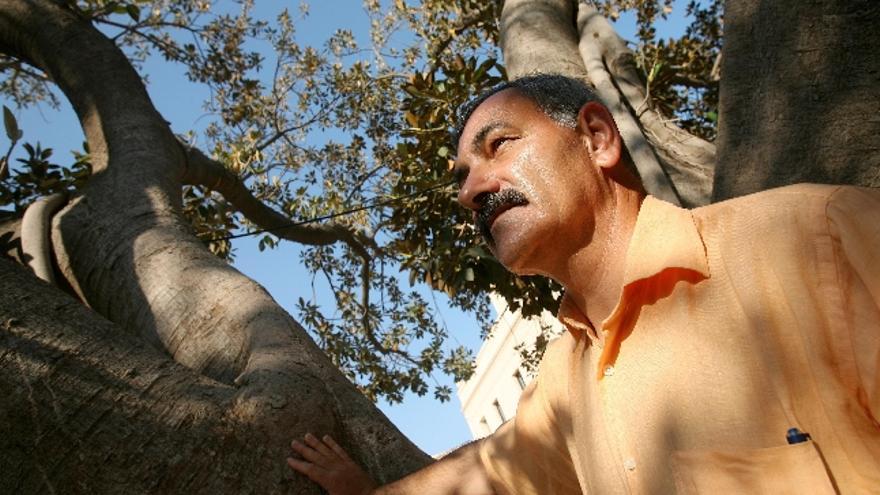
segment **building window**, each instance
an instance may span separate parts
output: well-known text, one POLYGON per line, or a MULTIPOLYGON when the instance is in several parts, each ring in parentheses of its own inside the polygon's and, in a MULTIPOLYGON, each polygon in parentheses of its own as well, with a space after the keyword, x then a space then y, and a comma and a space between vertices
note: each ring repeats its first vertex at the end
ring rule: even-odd
POLYGON ((527 384, 520 370, 518 369, 517 369, 514 375, 521 390, 525 389, 527 384))
POLYGON ((502 423, 506 422, 506 418, 502 408, 498 400, 494 400, 493 404, 500 418, 502 423))
POLYGON ((484 431, 484 435, 485 433, 487 435, 492 433, 492 431, 485 417, 481 417, 480 424, 484 431))

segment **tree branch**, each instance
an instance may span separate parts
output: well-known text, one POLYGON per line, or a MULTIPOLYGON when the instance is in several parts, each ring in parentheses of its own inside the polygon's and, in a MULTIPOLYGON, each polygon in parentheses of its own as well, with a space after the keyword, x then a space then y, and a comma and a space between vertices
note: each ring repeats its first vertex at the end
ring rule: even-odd
POLYGON ((326 245, 344 241, 362 260, 361 277, 361 303, 363 310, 362 322, 367 339, 380 351, 389 352, 376 339, 369 319, 371 268, 372 257, 366 245, 378 250, 373 240, 340 224, 308 225, 292 225, 292 220, 271 208, 253 196, 250 191, 240 179, 219 162, 208 157, 197 148, 183 145, 186 155, 186 169, 183 182, 201 185, 218 192, 249 220, 263 229, 270 230, 276 236, 290 241, 311 245, 326 245))
MULTIPOLYGON (((356 456, 372 468, 373 475, 385 482, 398 478, 422 463, 425 459, 339 372, 302 329, 271 297, 264 289, 209 252, 192 234, 181 217, 181 178, 191 172, 178 141, 151 102, 140 77, 118 47, 92 25, 51 0, 5 0, 0 3, 0 47, 45 71, 58 84, 77 113, 89 144, 94 169, 87 185, 53 222, 52 241, 63 271, 91 306, 121 327, 133 330, 142 349, 150 344, 170 354, 176 362, 234 388, 224 405, 227 415, 276 434, 259 438, 262 459, 287 450, 284 436, 319 431, 350 438, 356 456), (302 403, 319 409, 320 415, 303 414, 302 403)), ((266 477, 277 487, 287 468, 274 462, 266 477)), ((324 228, 326 237, 339 239, 353 234, 324 228)), ((309 493, 304 480, 295 480, 291 491, 309 493)), ((111 408, 125 407, 113 402, 111 408)))
MULTIPOLYGON (((586 68, 587 77, 596 89, 598 95, 611 112, 623 139, 647 191, 653 195, 670 202, 680 204, 679 195, 644 136, 639 121, 621 97, 621 92, 606 64, 605 53, 605 44, 601 38, 610 34, 599 29, 604 27, 605 18, 594 7, 581 3, 579 8, 577 25, 580 32, 579 50, 586 68)), ((611 35, 616 36, 612 29, 611 35)))
POLYGON ((634 146, 623 136, 647 187, 652 177, 659 178, 661 174, 674 185, 672 189, 680 199, 682 205, 690 207, 707 204, 710 198, 715 160, 715 145, 692 135, 676 126, 650 106, 645 90, 634 64, 632 53, 610 24, 595 7, 585 2, 579 2, 578 27, 581 39, 579 47, 590 77, 603 98, 610 97, 614 105, 620 105, 619 111, 627 115, 614 114, 622 133, 626 132, 641 143, 634 146), (635 136, 636 129, 640 135, 644 130, 644 137, 635 136), (643 174, 642 169, 645 163, 649 165, 643 174))
POLYGON ((269 230, 279 238, 307 245, 327 245, 343 241, 357 254, 366 261, 373 259, 366 246, 376 247, 372 239, 357 233, 345 226, 338 224, 308 225, 291 225, 294 221, 271 208, 255 197, 241 180, 221 163, 207 156, 197 148, 183 145, 186 156, 186 165, 183 177, 183 183, 204 186, 219 193, 249 220, 263 229, 269 230))
POLYGON ((57 193, 34 202, 26 209, 22 219, 21 230, 21 245, 26 263, 32 270, 37 277, 51 284, 55 284, 55 276, 52 259, 52 251, 50 235, 52 216, 60 210, 67 202, 67 193, 57 193))
POLYGON ((271 230, 274 235, 290 241, 311 245, 326 245, 338 242, 344 242, 357 254, 362 258, 361 279, 361 288, 362 324, 366 338, 375 349, 384 354, 396 354, 415 365, 420 364, 406 352, 384 346, 375 335, 369 316, 370 298, 371 265, 372 259, 366 245, 377 248, 372 240, 356 233, 344 226, 337 224, 311 226, 299 225, 290 227, 291 219, 277 212, 253 196, 241 180, 219 162, 208 157, 197 148, 184 145, 187 158, 187 166, 183 182, 205 186, 219 193, 249 220, 264 229, 271 230))
POLYGON ((341 99, 341 95, 337 95, 332 100, 322 107, 304 122, 281 129, 277 124, 277 118, 275 123, 276 133, 262 142, 255 145, 254 149, 261 151, 275 143, 278 139, 285 138, 291 132, 305 128, 318 121, 323 115, 327 114, 334 105, 341 99))
POLYGON ((140 24, 130 25, 115 22, 105 18, 98 18, 94 21, 104 24, 115 27, 120 29, 120 35, 126 32, 140 37, 151 43, 157 48, 175 60, 181 60, 179 55, 180 49, 174 45, 168 43, 162 39, 148 33, 142 32, 139 28, 142 26, 140 24))
POLYGON ((33 71, 23 66, 22 61, 13 58, 9 58, 0 63, 0 71, 4 71, 8 69, 11 69, 33 78, 41 82, 51 82, 50 78, 45 74, 33 71))
POLYGON ((511 80, 536 72, 559 74, 583 79, 585 73, 584 64, 578 54, 578 39, 573 20, 575 15, 573 0, 504 0, 501 16, 501 44, 507 76, 511 80))
POLYGON ((444 37, 435 42, 433 48, 429 54, 427 59, 429 63, 424 73, 430 74, 435 71, 439 64, 439 58, 449 45, 460 33, 478 23, 482 19, 483 11, 477 10, 457 19, 457 24, 446 32, 444 37))

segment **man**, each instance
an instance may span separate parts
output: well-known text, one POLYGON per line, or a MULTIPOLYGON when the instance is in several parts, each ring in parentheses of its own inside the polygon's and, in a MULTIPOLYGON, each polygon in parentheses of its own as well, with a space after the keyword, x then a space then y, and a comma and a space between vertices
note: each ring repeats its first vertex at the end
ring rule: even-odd
MULTIPOLYGON (((559 317, 569 330, 547 349, 537 378, 523 393, 516 417, 488 438, 466 445, 438 462, 374 493, 525 493, 529 494, 716 493, 880 493, 880 218, 880 193, 860 188, 800 184, 688 211, 646 196, 624 155, 621 139, 609 113, 581 83, 558 76, 537 76, 514 81, 480 98, 465 111, 455 168, 460 181, 459 202, 473 210, 477 225, 498 260, 517 274, 542 274, 558 280, 566 290, 559 317)), ((289 459, 290 465, 336 493, 369 493, 369 482, 349 482, 345 476, 358 470, 332 439, 307 436, 305 445, 294 441, 294 448, 305 460, 289 459)))

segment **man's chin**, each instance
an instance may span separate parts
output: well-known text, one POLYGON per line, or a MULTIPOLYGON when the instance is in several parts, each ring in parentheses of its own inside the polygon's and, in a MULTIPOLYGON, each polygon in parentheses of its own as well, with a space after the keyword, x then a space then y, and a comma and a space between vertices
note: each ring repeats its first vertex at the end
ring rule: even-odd
POLYGON ((490 251, 499 262, 509 271, 518 275, 531 275, 536 272, 527 259, 525 251, 522 246, 514 245, 509 245, 517 243, 505 243, 503 240, 499 243, 491 242, 487 239, 490 251))

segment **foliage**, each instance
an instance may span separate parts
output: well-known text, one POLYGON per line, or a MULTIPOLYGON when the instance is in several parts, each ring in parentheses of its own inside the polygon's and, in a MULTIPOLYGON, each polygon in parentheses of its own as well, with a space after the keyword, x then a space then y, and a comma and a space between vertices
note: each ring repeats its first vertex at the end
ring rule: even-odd
POLYGON ((15 159, 22 165, 14 168, 9 166, 9 159, 14 148, 24 135, 10 109, 4 106, 4 124, 10 143, 9 151, 0 163, 0 205, 11 206, 15 212, 23 212, 26 207, 39 198, 60 192, 67 192, 80 189, 85 185, 91 173, 88 157, 88 146, 83 142, 83 152, 73 152, 75 160, 72 165, 65 167, 49 161, 54 151, 50 148, 43 149, 38 141, 35 145, 27 142, 22 145, 27 157, 15 159))
MULTIPOLYGON (((456 107, 470 97, 504 79, 498 48, 500 1, 453 0, 363 1, 370 24, 370 38, 365 42, 348 29, 337 29, 320 47, 301 44, 296 28, 308 22, 308 5, 267 15, 250 0, 214 4, 207 0, 67 0, 68 7, 95 24, 123 48, 136 67, 153 55, 184 67, 189 81, 210 88, 207 124, 182 138, 213 156, 247 183, 255 196, 296 221, 348 211, 359 204, 372 206, 334 219, 370 241, 368 286, 361 284, 365 260, 346 245, 308 246, 299 259, 313 274, 312 284, 330 287, 336 300, 331 308, 301 293, 296 309, 301 320, 334 362, 371 397, 399 401, 406 389, 447 399, 452 390, 429 382, 438 370, 462 380, 472 373, 471 353, 447 343, 447 330, 437 314, 432 289, 445 293, 454 305, 472 314, 487 329, 492 322, 487 293, 494 290, 529 316, 556 307, 559 288, 544 278, 522 278, 511 275, 490 255, 472 228, 469 214, 456 205, 449 169, 456 148, 448 136, 456 107)), ((639 24, 638 59, 654 102, 697 134, 713 136, 718 84, 709 74, 720 47, 720 1, 714 0, 706 7, 692 1, 686 9, 694 21, 682 39, 656 41, 653 25, 668 13, 669 2, 610 0, 599 3, 611 17, 633 9, 639 24)), ((79 187, 87 174, 87 158, 65 168, 48 162, 52 152, 27 145, 28 156, 0 188, 0 204, 20 209, 35 197, 60 188, 79 187)), ((184 213, 198 234, 218 256, 231 257, 230 233, 257 229, 215 192, 188 185, 183 190, 184 213)), ((1 60, 0 92, 22 106, 53 99, 45 76, 15 60, 1 60)), ((280 239, 265 233, 260 247, 275 247, 280 239)), ((524 351, 534 361, 541 352, 524 351)))
POLYGON ((682 36, 675 38, 658 39, 656 26, 659 21, 668 19, 673 12, 674 0, 600 0, 594 2, 602 13, 612 19, 619 19, 626 11, 634 14, 637 26, 637 38, 634 42, 635 57, 653 105, 670 118, 676 119, 679 126, 695 135, 711 140, 715 138, 718 116, 718 93, 720 77, 719 71, 722 36, 722 0, 689 0, 684 8, 684 15, 689 21, 682 36))

